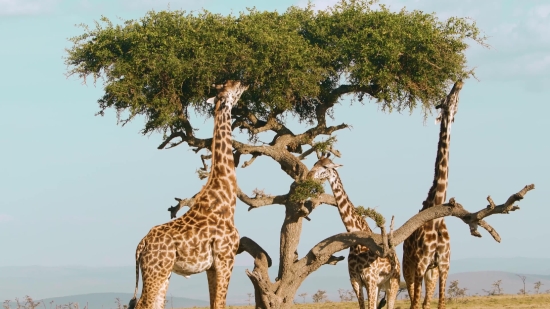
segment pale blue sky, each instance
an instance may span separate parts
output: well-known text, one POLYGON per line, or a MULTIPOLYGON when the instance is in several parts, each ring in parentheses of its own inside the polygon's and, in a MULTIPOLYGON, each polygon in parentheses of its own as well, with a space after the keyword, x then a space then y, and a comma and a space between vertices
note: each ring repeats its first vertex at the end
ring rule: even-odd
MULTIPOLYGON (((135 246, 152 226, 168 221, 167 207, 176 203, 172 198, 193 196, 205 184, 196 177, 195 171, 200 165, 200 159, 185 146, 163 151, 155 149, 162 140, 158 133, 145 138, 137 133, 143 124, 140 119, 122 128, 117 126, 114 113, 109 111, 105 117, 93 117, 98 107, 96 101, 102 94, 102 85, 82 85, 80 80, 64 78, 63 49, 70 46, 67 38, 82 33, 74 24, 91 23, 102 14, 110 18, 140 18, 151 8, 166 9, 169 1, 94 0, 75 1, 61 0, 0 0, 0 144, 0 243, 2 247, 0 266, 23 265, 61 266, 66 265, 106 266, 133 265, 135 246)), ((508 216, 494 216, 488 219, 503 238, 499 245, 484 231, 481 240, 470 236, 467 226, 453 218, 447 219, 452 239, 452 258, 481 257, 550 257, 550 250, 543 240, 550 238, 548 223, 550 212, 545 198, 550 184, 548 131, 550 68, 550 4, 546 1, 404 1, 382 1, 397 10, 403 7, 437 12, 442 18, 454 15, 473 17, 490 38, 491 49, 473 48, 468 51, 469 65, 475 67, 480 81, 466 80, 452 133, 449 197, 454 197, 468 209, 477 210, 485 206, 489 193, 498 204, 527 184, 536 183, 536 188, 520 204, 521 210, 508 216)), ((399 225, 418 211, 431 183, 438 131, 431 116, 424 126, 420 113, 384 114, 372 103, 362 106, 344 101, 336 110, 337 121, 352 124, 354 129, 338 132, 338 148, 343 154, 341 176, 352 201, 357 205, 375 207, 386 216, 395 215, 399 225)), ((242 236, 252 237, 274 257, 278 256, 279 233, 284 213, 282 207, 272 206, 249 212, 243 203, 237 205, 236 222, 242 236)), ((271 159, 261 157, 250 167, 238 170, 239 184, 248 194, 256 187, 273 194, 285 193, 291 181, 271 159)), ((311 215, 312 222, 305 221, 299 252, 301 256, 318 241, 345 230, 334 207, 322 206, 311 215)), ((306 3, 298 0, 264 1, 212 1, 170 1, 171 9, 197 9, 201 7, 220 13, 237 12, 255 4, 261 10, 283 10, 290 5, 306 3)), ((212 120, 208 118, 199 133, 201 137, 211 136, 212 120)), ((250 257, 240 255, 237 264, 250 265, 250 257)), ((320 8, 335 1, 317 1, 320 8)))

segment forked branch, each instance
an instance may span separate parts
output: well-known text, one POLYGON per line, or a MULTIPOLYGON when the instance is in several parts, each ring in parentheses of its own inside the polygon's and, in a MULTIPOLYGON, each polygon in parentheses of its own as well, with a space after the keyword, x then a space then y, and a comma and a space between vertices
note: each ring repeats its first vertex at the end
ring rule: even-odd
MULTIPOLYGON (((513 203, 522 199, 527 192, 534 189, 534 185, 529 185, 524 187, 521 191, 510 196, 506 202, 500 205, 483 209, 477 212, 471 213, 466 210, 451 197, 449 203, 432 207, 420 212, 408 220, 408 221, 395 231, 391 226, 389 235, 364 232, 343 233, 332 236, 320 242, 311 249, 308 254, 297 262, 303 268, 319 267, 319 264, 325 264, 331 258, 334 253, 345 249, 355 245, 361 245, 366 246, 383 257, 394 254, 394 248, 412 234, 417 229, 428 221, 443 217, 452 216, 459 218, 464 222, 470 226, 471 234, 477 237, 482 237, 477 230, 477 226, 483 226, 497 241, 501 241, 494 229, 482 219, 495 214, 506 214, 519 208, 518 206, 514 206, 513 203)), ((303 271, 309 272, 315 270, 307 269, 303 271)))
POLYGON ((178 203, 177 205, 171 206, 168 210, 170 213, 170 218, 172 219, 176 218, 177 214, 177 213, 181 208, 185 206, 190 207, 193 205, 194 201, 194 199, 197 194, 195 194, 192 198, 186 199, 181 199, 176 197, 175 199, 178 203))
POLYGON ((255 197, 251 197, 246 194, 239 188, 237 188, 237 197, 244 203, 249 206, 248 212, 253 209, 274 204, 278 204, 283 205, 287 202, 288 198, 288 194, 276 196, 273 196, 265 194, 258 194, 257 193, 255 197))
MULTIPOLYGON (((247 251, 254 259, 254 268, 252 272, 247 269, 246 273, 253 283, 257 302, 260 300, 266 305, 270 302, 269 297, 276 297, 272 292, 274 287, 279 285, 279 282, 272 283, 269 277, 268 268, 272 266, 272 261, 269 255, 264 249, 251 239, 247 237, 241 237, 237 255, 247 251)), ((259 307, 265 307, 264 305, 259 307)))
POLYGON ((251 160, 245 161, 241 167, 241 168, 245 168, 251 165, 260 154, 258 153, 254 153, 253 152, 251 160))

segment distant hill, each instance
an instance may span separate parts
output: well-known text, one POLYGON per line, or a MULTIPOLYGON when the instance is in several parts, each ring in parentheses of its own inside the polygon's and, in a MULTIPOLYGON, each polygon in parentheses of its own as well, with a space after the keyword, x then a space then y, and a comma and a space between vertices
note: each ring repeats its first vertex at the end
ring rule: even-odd
MULTIPOLYGON (((135 270, 133 266, 123 267, 51 267, 32 266, 28 267, 0 267, 0 300, 19 298, 29 295, 35 299, 54 299, 57 304, 64 301, 62 297, 91 297, 106 298, 108 308, 114 308, 115 297, 119 297, 126 305, 135 286, 135 270)), ((490 290, 492 282, 503 279, 503 286, 506 293, 516 293, 520 288, 521 280, 514 274, 523 274, 527 276, 527 290, 533 290, 533 283, 540 280, 543 284, 542 290, 550 289, 550 259, 514 258, 493 258, 489 259, 473 259, 453 260, 448 281, 459 280, 461 287, 467 287, 469 294, 483 294, 483 289, 490 290)), ((308 299, 319 289, 326 290, 330 299, 338 300, 338 288, 350 289, 346 260, 334 266, 327 265, 310 275, 299 288, 299 293, 305 292, 309 294, 308 299)), ((167 297, 182 298, 195 301, 208 302, 207 276, 203 273, 192 276, 188 279, 176 275, 172 276, 167 297)), ((228 293, 228 305, 247 304, 247 293, 253 292, 252 284, 244 271, 254 266, 238 266, 234 268, 228 293)), ((277 271, 277 264, 270 268, 271 279, 275 278, 277 271)), ((178 305, 178 307, 189 307, 186 305, 178 305)))
POLYGON ((473 258, 453 260, 451 264, 451 272, 456 273, 480 271, 502 271, 514 273, 531 274, 546 275, 550 276, 550 258, 532 258, 516 257, 514 258, 473 258))
MULTIPOLYGON (((134 293, 93 293, 89 294, 84 294, 59 297, 42 299, 48 309, 51 302, 53 301, 53 308, 56 305, 63 305, 71 303, 77 303, 79 309, 84 309, 85 307, 88 309, 115 309, 119 307, 116 301, 117 297, 120 301, 121 305, 127 305, 134 293)), ((209 302, 201 300, 177 297, 168 298, 166 308, 205 307, 209 307, 209 302)), ((11 307, 16 308, 15 303, 12 303, 11 307)), ((43 306, 39 306, 40 309, 43 306)))

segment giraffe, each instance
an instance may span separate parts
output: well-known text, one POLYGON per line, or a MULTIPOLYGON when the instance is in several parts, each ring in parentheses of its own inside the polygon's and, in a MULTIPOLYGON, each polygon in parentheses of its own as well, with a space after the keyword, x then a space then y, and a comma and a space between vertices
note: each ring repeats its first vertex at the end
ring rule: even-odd
MULTIPOLYGON (((377 254, 365 247, 358 245, 350 248, 348 259, 348 268, 351 284, 357 297, 359 303, 360 309, 365 309, 365 305, 363 291, 363 286, 366 286, 368 301, 368 309, 376 309, 376 303, 379 290, 379 287, 386 287, 386 296, 389 309, 393 309, 399 287, 400 273, 400 264, 396 254, 389 258, 380 258, 377 254)), ((332 189, 342 221, 348 232, 361 231, 372 232, 366 220, 356 212, 355 208, 345 191, 338 173, 336 169, 342 166, 331 161, 327 156, 317 161, 309 173, 308 177, 319 180, 324 181, 328 179, 332 189)))
POLYGON ((222 85, 214 85, 218 92, 216 97, 208 99, 207 103, 215 103, 214 128, 211 148, 212 156, 211 170, 207 182, 195 197, 195 202, 184 215, 167 223, 153 227, 139 243, 136 249, 136 285, 134 295, 129 304, 129 309, 164 309, 165 297, 172 272, 186 277, 205 271, 207 275, 210 299, 210 308, 225 308, 226 296, 235 256, 239 245, 239 235, 234 223, 237 184, 232 147, 231 110, 247 87, 236 81, 228 81, 222 85), (143 284, 141 297, 136 301, 140 267, 143 284))
MULTIPOLYGON (((435 290, 436 283, 439 276, 439 298, 438 309, 445 309, 445 288, 450 265, 450 237, 444 219, 440 218, 427 222, 406 239, 403 246, 403 272, 411 302, 411 309, 418 309, 420 305, 422 282, 424 278, 426 292, 423 304, 424 309, 430 309, 430 302, 435 290)), ((457 111, 459 99, 459 93, 464 83, 460 79, 454 85, 447 97, 436 108, 441 109, 435 123, 440 123, 440 130, 433 183, 423 204, 422 210, 444 203, 448 184, 448 168, 451 125, 454 121, 454 117, 457 111)))

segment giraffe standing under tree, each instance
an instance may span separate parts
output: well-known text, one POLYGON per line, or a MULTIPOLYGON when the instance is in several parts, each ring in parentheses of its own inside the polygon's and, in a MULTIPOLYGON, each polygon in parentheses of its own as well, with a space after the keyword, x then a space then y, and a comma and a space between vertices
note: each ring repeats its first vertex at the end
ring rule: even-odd
MULTIPOLYGON (((386 258, 382 258, 371 250, 364 246, 359 245, 350 248, 348 259, 348 269, 351 283, 359 303, 360 309, 365 309, 365 305, 363 293, 363 286, 366 286, 368 301, 368 309, 376 309, 376 303, 380 285, 384 286, 386 290, 388 308, 393 309, 399 288, 400 272, 399 260, 395 254, 386 258)), ((342 221, 348 232, 354 232, 359 231, 372 232, 365 219, 357 213, 355 208, 345 191, 338 173, 336 169, 342 165, 334 163, 327 156, 321 158, 310 171, 308 176, 312 178, 324 181, 328 179, 332 189, 342 221)))
MULTIPOLYGON (((430 309, 430 302, 435 290, 436 283, 439 276, 439 298, 438 309, 445 309, 445 298, 446 282, 450 265, 450 237, 444 219, 442 218, 426 222, 423 226, 418 229, 405 240, 403 247, 403 272, 411 302, 411 309, 419 309, 420 305, 422 283, 425 279, 426 292, 423 304, 424 309, 430 309)), ((437 107, 440 111, 435 123, 440 122, 440 131, 433 183, 423 204, 422 210, 444 203, 448 184, 448 168, 451 125, 454 121, 459 101, 459 93, 464 83, 459 80, 454 85, 447 97, 437 107)))
POLYGON ((186 277, 206 270, 208 282, 210 299, 210 308, 225 308, 227 291, 236 253, 239 245, 239 234, 234 225, 234 217, 237 185, 232 146, 231 113, 232 108, 237 102, 242 94, 248 87, 243 85, 238 81, 228 81, 222 85, 214 85, 218 91, 217 96, 206 101, 215 104, 214 129, 211 148, 212 156, 211 169, 207 183, 195 197, 194 205, 182 216, 170 222, 153 227, 136 247, 136 286, 134 296, 129 304, 129 309, 160 309, 164 308, 166 294, 172 272, 186 277), (136 301, 140 267, 143 281, 142 293, 140 299, 136 301))

